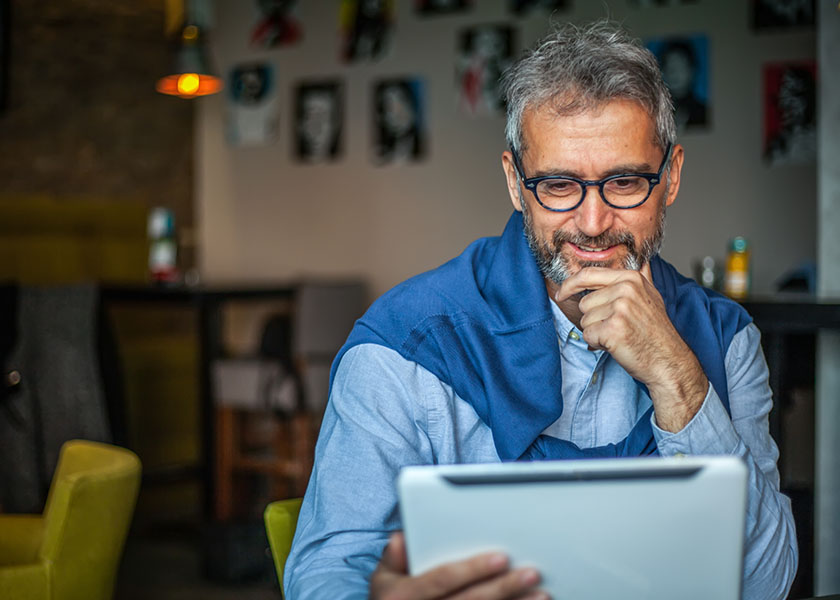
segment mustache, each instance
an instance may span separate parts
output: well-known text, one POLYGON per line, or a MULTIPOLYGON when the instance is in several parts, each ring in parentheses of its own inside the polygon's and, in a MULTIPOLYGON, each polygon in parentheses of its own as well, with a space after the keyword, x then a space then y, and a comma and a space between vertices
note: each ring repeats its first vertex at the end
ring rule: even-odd
POLYGON ((559 251, 563 242, 567 242, 579 246, 584 246, 592 248, 601 248, 619 245, 625 245, 632 255, 636 251, 634 238, 629 231, 605 232, 597 236, 593 237, 588 236, 580 232, 572 233, 561 230, 556 230, 552 237, 552 242, 555 252, 559 251))

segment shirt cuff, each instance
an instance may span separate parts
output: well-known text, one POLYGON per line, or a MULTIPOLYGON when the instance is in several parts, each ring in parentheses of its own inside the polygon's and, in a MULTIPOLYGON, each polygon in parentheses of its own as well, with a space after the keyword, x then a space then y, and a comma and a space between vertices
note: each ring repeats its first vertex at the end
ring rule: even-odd
POLYGON ((710 382, 707 394, 699 410, 683 429, 675 433, 668 432, 659 428, 655 420, 655 413, 651 415, 651 426, 660 455, 667 456, 694 454, 735 454, 740 439, 722 402, 710 382))

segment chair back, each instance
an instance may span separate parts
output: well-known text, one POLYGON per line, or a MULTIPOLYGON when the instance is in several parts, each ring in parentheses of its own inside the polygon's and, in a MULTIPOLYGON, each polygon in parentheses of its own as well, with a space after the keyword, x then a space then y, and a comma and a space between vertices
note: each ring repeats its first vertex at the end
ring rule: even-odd
POLYGON ((53 477, 44 514, 45 530, 39 558, 51 565, 53 597, 93 600, 106 600, 112 598, 118 568, 134 509, 140 483, 141 465, 136 455, 125 449, 101 443, 73 439, 62 446, 56 471, 53 477))
POLYGON ((283 579, 285 564, 291 549, 301 505, 302 498, 291 499, 273 502, 268 505, 264 513, 265 526, 281 590, 284 592, 283 579))

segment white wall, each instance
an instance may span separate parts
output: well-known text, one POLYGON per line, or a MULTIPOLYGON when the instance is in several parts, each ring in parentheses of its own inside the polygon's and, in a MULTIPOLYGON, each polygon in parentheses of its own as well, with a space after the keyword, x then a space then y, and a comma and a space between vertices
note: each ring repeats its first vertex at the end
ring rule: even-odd
MULTIPOLYGON (((305 36, 298 46, 263 52, 249 50, 247 39, 256 15, 253 1, 217 0, 214 55, 223 73, 241 61, 267 60, 276 67, 281 103, 280 140, 273 146, 249 149, 228 147, 224 138, 224 94, 199 100, 196 154, 199 263, 205 281, 276 280, 299 276, 362 275, 377 295, 408 276, 437 265, 461 251, 474 237, 499 234, 511 210, 499 165, 503 148, 503 118, 470 118, 457 114, 454 97, 454 61, 457 30, 466 25, 507 21, 518 24, 521 49, 546 31, 548 20, 538 14, 519 21, 508 15, 505 0, 476 0, 473 10, 462 15, 430 18, 415 16, 410 0, 397 0, 396 28, 390 56, 378 63, 346 65, 338 60, 338 1, 310 0, 298 3, 305 36), (376 167, 371 161, 371 85, 378 77, 391 76, 422 76, 426 82, 430 151, 425 162, 408 166, 376 167), (348 119, 343 160, 328 166, 301 166, 293 161, 291 137, 291 89, 298 79, 339 76, 345 83, 348 119)), ((681 7, 631 8, 628 1, 578 1, 558 18, 584 21, 606 15, 605 5, 639 37, 676 33, 706 33, 710 40, 712 127, 706 132, 682 136, 687 158, 680 197, 669 213, 664 256, 689 275, 693 259, 709 254, 723 259, 729 238, 745 234, 753 244, 754 292, 770 292, 777 277, 803 259, 815 258, 816 206, 815 166, 771 168, 761 163, 761 66, 765 61, 809 58, 815 55, 815 32, 753 34, 749 25, 748 1, 702 0, 681 7)))

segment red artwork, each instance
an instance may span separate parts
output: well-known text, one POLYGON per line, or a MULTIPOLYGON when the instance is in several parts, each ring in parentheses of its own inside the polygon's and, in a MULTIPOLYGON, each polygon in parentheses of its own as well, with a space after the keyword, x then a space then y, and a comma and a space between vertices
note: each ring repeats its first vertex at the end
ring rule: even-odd
POLYGON ((773 165, 788 164, 800 164, 814 161, 816 157, 816 64, 813 60, 804 62, 768 64, 764 66, 763 78, 764 100, 764 149, 763 154, 766 161, 773 165))
POLYGON ((302 29, 296 18, 291 14, 295 4, 295 0, 257 0, 259 15, 258 20, 251 33, 250 42, 253 47, 268 48, 296 43, 302 36, 302 29))

